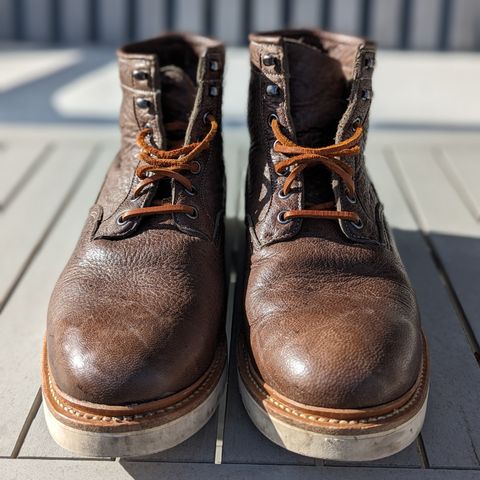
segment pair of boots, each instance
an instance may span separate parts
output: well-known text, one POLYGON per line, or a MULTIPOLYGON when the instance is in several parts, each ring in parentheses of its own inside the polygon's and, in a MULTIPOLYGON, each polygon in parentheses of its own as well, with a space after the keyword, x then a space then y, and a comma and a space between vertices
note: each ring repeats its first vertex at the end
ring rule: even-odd
MULTIPOLYGON (((386 224, 378 197, 366 171, 363 153, 367 134, 375 45, 360 39, 314 30, 298 30, 255 34, 250 37, 251 69, 249 120, 251 143, 246 192, 247 249, 245 306, 246 320, 237 346, 239 382, 245 408, 259 430, 277 444, 304 455, 337 460, 369 460, 397 453, 416 438, 424 419, 428 387, 427 356, 414 294, 386 224)), ((224 326, 226 292, 224 269, 224 168, 222 156, 221 109, 224 46, 216 40, 191 35, 168 35, 128 45, 119 51, 120 77, 123 93, 120 121, 123 144, 110 169, 73 254, 56 285, 50 302, 42 368, 45 414, 50 432, 60 445, 79 454, 106 456, 142 455, 170 448, 196 433, 214 413, 226 381, 227 349, 224 326)))

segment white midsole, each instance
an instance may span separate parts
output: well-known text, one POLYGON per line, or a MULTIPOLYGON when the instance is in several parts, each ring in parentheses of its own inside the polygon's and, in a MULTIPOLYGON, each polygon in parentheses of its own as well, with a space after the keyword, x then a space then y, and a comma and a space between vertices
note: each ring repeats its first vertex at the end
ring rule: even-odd
POLYGON ((43 402, 46 421, 50 433, 56 442, 62 447, 77 454, 88 456, 115 457, 121 457, 147 455, 174 447, 193 435, 205 425, 214 413, 225 386, 227 375, 225 367, 219 382, 204 402, 191 411, 181 417, 162 425, 146 429, 128 432, 114 433, 106 433, 80 430, 64 424, 55 418, 46 404, 45 397, 43 402))
POLYGON ((406 422, 389 430, 375 433, 354 435, 328 434, 306 430, 292 425, 268 414, 251 395, 239 377, 240 391, 245 408, 256 427, 268 438, 275 443, 291 451, 304 455, 328 460, 347 461, 371 461, 392 455, 404 449, 416 439, 423 425, 426 411, 428 393, 420 410, 406 422))

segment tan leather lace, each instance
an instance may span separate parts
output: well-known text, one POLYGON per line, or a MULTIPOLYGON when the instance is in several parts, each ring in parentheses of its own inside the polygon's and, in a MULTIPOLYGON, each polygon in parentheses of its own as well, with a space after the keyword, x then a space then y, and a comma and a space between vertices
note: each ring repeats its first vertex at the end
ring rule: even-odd
MULTIPOLYGON (((358 127, 350 138, 333 145, 316 148, 303 147, 293 142, 282 133, 278 120, 274 117, 271 124, 276 140, 274 147, 274 151, 288 156, 289 157, 275 164, 275 170, 280 176, 290 169, 282 188, 281 193, 284 197, 288 195, 294 182, 300 173, 308 167, 318 165, 323 165, 342 179, 347 189, 350 198, 354 198, 355 188, 353 177, 354 172, 352 167, 338 157, 358 154, 360 150, 359 143, 363 133, 362 127, 358 127)), ((282 220, 301 217, 314 218, 348 220, 356 223, 360 221, 359 217, 355 212, 339 211, 335 210, 335 201, 313 205, 309 209, 283 211, 282 220)))
MULTIPOLYGON (((198 173, 201 167, 195 159, 201 152, 208 148, 218 130, 218 123, 212 115, 206 116, 210 123, 210 130, 201 141, 170 150, 162 150, 155 147, 147 139, 151 138, 152 131, 149 127, 138 132, 136 142, 140 149, 138 157, 143 163, 136 168, 136 175, 141 179, 134 192, 134 197, 140 196, 146 187, 165 178, 170 178, 181 184, 188 192, 194 193, 192 182, 180 172, 187 171, 198 173)), ((167 214, 182 213, 192 216, 197 214, 194 207, 188 205, 170 204, 162 204, 153 206, 130 209, 122 213, 120 220, 124 222, 134 217, 157 214, 167 214)), ((174 124, 165 126, 166 130, 179 128, 178 121, 174 124)))

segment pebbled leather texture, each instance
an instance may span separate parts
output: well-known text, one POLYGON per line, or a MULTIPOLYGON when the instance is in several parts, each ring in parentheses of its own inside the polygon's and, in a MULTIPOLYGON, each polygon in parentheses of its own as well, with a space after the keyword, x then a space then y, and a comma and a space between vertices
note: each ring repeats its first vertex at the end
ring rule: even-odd
POLYGON ((246 333, 252 358, 263 380, 280 393, 294 401, 313 406, 337 408, 362 408, 383 404, 398 398, 411 388, 419 374, 422 352, 422 336, 415 296, 383 216, 383 209, 366 170, 363 152, 368 128, 368 114, 372 96, 371 83, 376 46, 362 39, 315 30, 288 30, 250 35, 251 75, 249 106, 249 122, 251 141, 246 197, 249 243, 245 305, 246 315, 246 333), (293 140, 306 147, 324 146, 349 138, 356 126, 362 126, 365 132, 360 153, 344 159, 355 169, 356 204, 350 202, 340 178, 324 170, 305 169, 286 199, 278 196, 285 178, 275 173, 273 166, 284 157, 273 151, 274 138, 268 119, 273 113, 277 116, 284 132, 293 140), (282 224, 278 219, 280 211, 304 208, 306 199, 312 196, 334 199, 336 209, 356 212, 364 225, 359 229, 346 220, 296 219, 282 224), (269 95, 267 89, 272 83, 278 86, 279 95, 269 95), (265 55, 273 55, 275 62, 263 60, 265 55))
POLYGON ((219 42, 199 36, 169 34, 147 41, 129 45, 119 51, 119 64, 123 95, 120 119, 122 142, 120 151, 110 167, 96 203, 92 208, 75 250, 56 285, 50 301, 47 326, 47 346, 50 369, 60 390, 78 400, 111 405, 120 405, 154 400, 173 394, 193 384, 210 366, 219 340, 224 335, 225 287, 224 260, 224 173, 221 131, 208 148, 195 159, 202 165, 199 173, 185 173, 195 186, 196 195, 188 195, 173 181, 163 178, 163 190, 171 190, 169 202, 192 205, 198 210, 198 218, 188 218, 184 215, 154 215, 119 224, 116 218, 124 209, 150 205, 158 190, 154 188, 133 200, 133 189, 138 182, 135 171, 138 161, 135 157, 138 150, 135 141, 137 134, 148 123, 152 129, 156 145, 164 149, 167 144, 163 116, 180 115, 189 121, 185 144, 201 139, 210 129, 204 115, 211 113, 221 122, 221 87, 224 63, 224 47, 219 42), (161 98, 176 91, 172 82, 182 81, 187 75, 189 79, 179 98, 161 98), (150 101, 148 109, 140 108, 136 102, 140 97, 150 101), (161 76, 168 77, 169 84, 161 83, 161 76), (211 95, 210 86, 216 86, 215 95, 211 95), (133 74, 139 70, 147 74, 142 76, 133 74))

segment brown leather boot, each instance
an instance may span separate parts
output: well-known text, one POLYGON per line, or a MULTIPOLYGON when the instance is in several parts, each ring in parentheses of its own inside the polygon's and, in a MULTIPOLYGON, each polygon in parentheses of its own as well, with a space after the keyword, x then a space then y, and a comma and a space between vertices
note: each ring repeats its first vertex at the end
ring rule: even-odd
POLYGON ((371 81, 375 56, 374 44, 360 39, 318 31, 285 31, 250 35, 251 71, 249 118, 251 146, 247 192, 247 220, 249 235, 248 275, 245 300, 247 325, 238 353, 241 392, 246 409, 256 426, 272 441, 292 451, 319 458, 352 461, 376 459, 396 453, 415 439, 423 424, 428 388, 428 374, 426 345, 421 331, 415 296, 386 224, 378 197, 366 171, 363 154, 368 126, 368 117, 372 94, 371 81))
POLYGON ((45 413, 50 432, 61 446, 83 455, 122 456, 146 454, 169 448, 183 441, 201 428, 214 412, 225 382, 226 349, 223 320, 225 301, 223 240, 224 234, 224 173, 220 125, 224 47, 219 42, 198 36, 168 35, 126 46, 118 52, 123 99, 120 121, 122 136, 121 150, 109 170, 96 203, 92 208, 76 249, 57 283, 50 302, 46 340, 42 366, 45 413))

